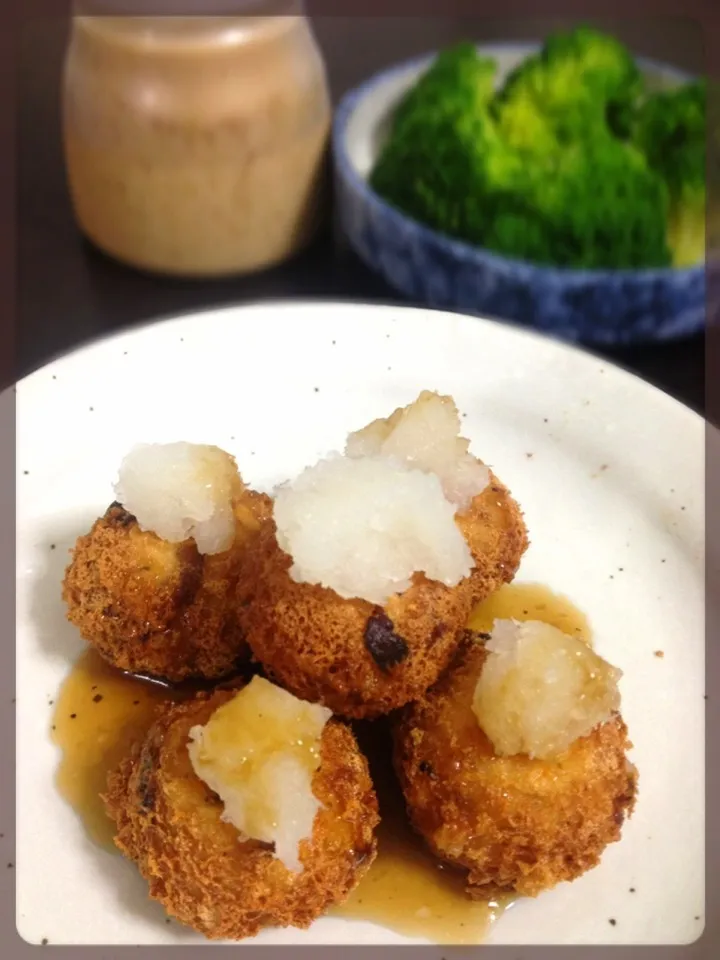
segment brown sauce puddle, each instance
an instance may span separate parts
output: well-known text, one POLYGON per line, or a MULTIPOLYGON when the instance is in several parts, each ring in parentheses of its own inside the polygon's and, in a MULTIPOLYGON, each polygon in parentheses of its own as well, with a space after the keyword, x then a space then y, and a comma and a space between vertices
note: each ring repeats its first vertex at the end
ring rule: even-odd
MULTIPOLYGON (((465 896, 462 876, 433 859, 407 823, 402 797, 391 769, 386 724, 382 721, 356 725, 359 741, 369 759, 383 817, 378 833, 379 850, 377 859, 346 903, 329 911, 331 915, 372 922, 405 936, 423 938, 442 945, 482 944, 490 927, 509 904, 472 902, 465 896)), ((187 698, 197 687, 173 688, 142 678, 128 676, 104 663, 95 651, 88 649, 76 662, 57 696, 51 736, 63 753, 55 782, 60 793, 79 815, 92 841, 113 851, 113 825, 105 813, 100 794, 104 791, 107 775, 126 753, 130 744, 145 733, 160 702, 187 698)), ((476 609, 470 620, 471 629, 488 633, 495 619, 542 620, 590 643, 592 634, 586 617, 567 599, 538 584, 515 583, 503 588, 476 609)))

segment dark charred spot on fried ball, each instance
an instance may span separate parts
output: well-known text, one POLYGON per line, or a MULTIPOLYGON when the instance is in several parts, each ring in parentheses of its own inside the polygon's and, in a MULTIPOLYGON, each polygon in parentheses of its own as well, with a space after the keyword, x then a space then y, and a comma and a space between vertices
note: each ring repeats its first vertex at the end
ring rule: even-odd
POLYGON ((136 517, 127 511, 120 502, 114 501, 107 509, 105 517, 109 522, 119 526, 129 526, 137 522, 136 517))
POLYGON ((148 744, 140 759, 140 769, 137 790, 138 797, 141 807, 147 811, 152 811, 155 805, 156 797, 156 787, 154 775, 159 762, 159 748, 153 744, 148 744))
POLYGON ((632 806, 634 798, 633 791, 629 791, 615 798, 613 802, 613 819, 618 826, 622 826, 625 820, 629 810, 632 806))
POLYGON ((203 582, 204 564, 203 556, 199 552, 194 542, 192 541, 182 545, 180 549, 179 558, 181 565, 181 574, 174 600, 178 607, 184 607, 192 604, 203 582))
POLYGON ((428 776, 432 779, 436 779, 436 774, 431 764, 428 761, 424 760, 419 763, 418 768, 420 772, 428 776))
POLYGON ((409 654, 409 647, 403 638, 394 631, 394 625, 392 621, 382 610, 378 609, 369 617, 364 630, 364 644, 376 664, 382 671, 387 673, 393 667, 405 660, 409 654))
POLYGON ((447 624, 441 621, 440 620, 433 628, 431 635, 432 640, 436 640, 442 638, 445 634, 447 630, 447 624))

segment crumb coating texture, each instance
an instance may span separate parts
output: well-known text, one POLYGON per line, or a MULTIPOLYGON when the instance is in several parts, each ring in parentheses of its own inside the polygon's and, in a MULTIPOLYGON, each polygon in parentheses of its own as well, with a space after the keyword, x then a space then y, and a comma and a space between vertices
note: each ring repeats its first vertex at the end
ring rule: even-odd
POLYGON ((160 902, 171 916, 210 938, 237 940, 252 936, 267 926, 307 927, 331 906, 343 901, 368 869, 376 854, 377 801, 366 761, 348 727, 337 719, 328 722, 321 739, 321 763, 313 778, 313 791, 322 805, 315 818, 312 836, 300 843, 301 873, 290 872, 274 855, 270 845, 242 838, 232 825, 222 820, 223 806, 218 797, 194 774, 187 747, 190 728, 206 723, 216 708, 233 696, 234 691, 220 689, 211 695, 202 695, 185 703, 163 706, 146 737, 110 776, 105 801, 107 812, 116 825, 116 846, 135 863, 148 883, 151 897, 160 902))
POLYGON ((466 870, 468 894, 481 900, 511 895, 534 896, 560 882, 572 880, 598 864, 607 845, 620 839, 622 823, 633 811, 637 788, 637 772, 625 757, 630 745, 625 724, 618 713, 551 761, 518 756, 498 758, 472 712, 472 697, 486 654, 482 644, 470 638, 463 643, 451 668, 423 699, 406 709, 394 730, 394 762, 406 800, 410 821, 438 858, 466 870))
POLYGON ((236 588, 241 563, 272 508, 268 497, 248 490, 235 502, 236 536, 232 549, 217 555, 200 555, 192 539, 175 545, 140 529, 135 518, 116 502, 75 545, 62 587, 68 618, 107 661, 122 670, 156 676, 175 682, 192 677, 214 679, 232 672, 249 656, 236 610, 236 588))

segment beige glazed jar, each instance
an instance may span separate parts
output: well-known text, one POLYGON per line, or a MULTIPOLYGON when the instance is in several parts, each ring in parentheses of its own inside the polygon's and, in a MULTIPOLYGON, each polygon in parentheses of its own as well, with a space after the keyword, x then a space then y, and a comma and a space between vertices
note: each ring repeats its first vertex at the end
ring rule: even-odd
POLYGON ((310 242, 324 217, 327 187, 326 156, 332 110, 322 58, 299 0, 238 0, 232 5, 238 16, 163 16, 97 15, 97 11, 118 10, 116 3, 85 0, 76 7, 65 63, 63 90, 63 131, 69 190, 79 228, 95 245, 122 262, 149 271, 189 277, 210 277, 250 272, 285 260, 310 242))

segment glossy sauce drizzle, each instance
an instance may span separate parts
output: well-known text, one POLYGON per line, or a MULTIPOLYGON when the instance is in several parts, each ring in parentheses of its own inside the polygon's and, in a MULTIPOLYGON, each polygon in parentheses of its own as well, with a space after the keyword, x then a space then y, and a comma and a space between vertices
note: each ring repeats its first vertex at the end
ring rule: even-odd
POLYGON ((480 604, 471 615, 469 622, 470 628, 478 632, 491 633, 495 619, 514 619, 520 621, 535 620, 550 624, 566 634, 575 636, 592 645, 592 630, 587 617, 566 597, 554 592, 544 585, 536 583, 513 583, 503 587, 487 600, 480 604))
MULTIPOLYGON (((380 803, 382 822, 378 832, 379 852, 376 861, 345 904, 330 910, 331 914, 375 923, 404 936, 423 938, 438 944, 464 945, 482 943, 491 925, 509 904, 472 902, 464 892, 463 875, 436 862, 410 827, 405 816, 403 799, 391 768, 388 726, 383 720, 355 725, 358 739, 369 760, 380 803)), ((80 816, 92 841, 112 850, 113 825, 106 816, 100 795, 104 790, 108 773, 146 731, 162 701, 182 699, 194 693, 197 687, 172 688, 143 678, 128 676, 110 667, 91 649, 76 662, 56 699, 52 736, 62 753, 56 781, 59 792, 80 816)), ((489 633, 496 618, 540 619, 590 642, 591 632, 587 618, 567 599, 541 585, 517 583, 505 587, 475 610, 470 620, 471 629, 489 633)))
POLYGON ((362 750, 368 758, 381 812, 381 822, 378 832, 378 856, 373 865, 346 902, 330 911, 331 915, 372 922, 408 937, 423 938, 442 945, 467 945, 483 943, 490 926, 503 911, 505 904, 474 902, 465 895, 463 874, 442 864, 432 856, 407 822, 403 797, 392 769, 390 753, 390 735, 386 722, 382 719, 372 723, 356 723, 355 731, 362 750))
POLYGON ((88 649, 75 663, 58 696, 52 723, 52 738, 63 750, 56 777, 57 788, 63 797, 79 814, 91 839, 102 846, 113 850, 113 824, 106 815, 101 795, 105 790, 108 773, 116 767, 135 741, 141 738, 149 727, 156 710, 162 702, 179 699, 189 694, 189 690, 177 690, 160 683, 128 675, 110 666, 92 649, 88 649))

